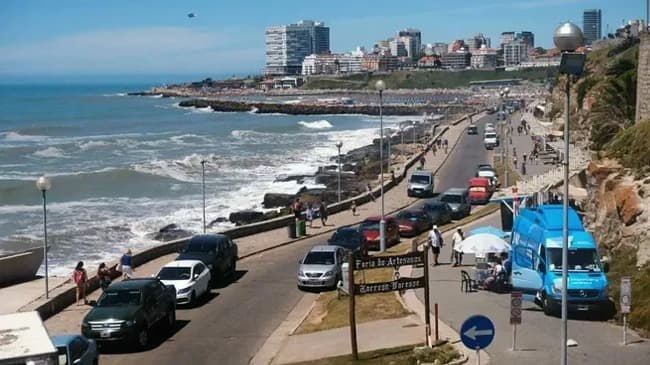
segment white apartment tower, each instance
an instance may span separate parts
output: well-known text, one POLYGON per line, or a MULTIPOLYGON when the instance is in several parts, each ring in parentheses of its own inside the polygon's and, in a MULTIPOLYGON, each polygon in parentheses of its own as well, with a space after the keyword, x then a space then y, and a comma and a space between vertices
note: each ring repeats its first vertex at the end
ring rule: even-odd
POLYGON ((315 54, 330 53, 329 34, 329 27, 326 27, 324 23, 307 20, 302 20, 295 24, 268 27, 265 32, 265 43, 266 65, 264 71, 264 75, 280 75, 299 74, 302 69, 302 62, 308 55, 315 54))

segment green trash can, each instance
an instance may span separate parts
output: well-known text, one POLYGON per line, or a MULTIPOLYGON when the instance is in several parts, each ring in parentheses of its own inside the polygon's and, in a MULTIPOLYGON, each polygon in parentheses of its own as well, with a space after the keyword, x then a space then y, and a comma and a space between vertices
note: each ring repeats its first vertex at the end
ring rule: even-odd
POLYGON ((297 236, 306 236, 306 221, 304 220, 299 220, 297 223, 297 236))

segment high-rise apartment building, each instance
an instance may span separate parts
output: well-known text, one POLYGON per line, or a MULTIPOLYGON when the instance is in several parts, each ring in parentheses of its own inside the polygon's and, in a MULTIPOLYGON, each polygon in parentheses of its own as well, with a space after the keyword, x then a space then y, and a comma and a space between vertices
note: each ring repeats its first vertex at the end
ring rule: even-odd
POLYGON ((407 48, 408 57, 409 57, 413 60, 419 59, 421 51, 422 46, 421 39, 421 31, 417 29, 409 28, 397 32, 397 39, 401 38, 401 40, 407 48))
POLYGON ((521 40, 528 45, 529 48, 531 49, 535 48, 534 33, 533 33, 529 31, 521 31, 516 34, 515 39, 516 40, 521 40))
POLYGON ((502 32, 500 38, 500 48, 503 48, 505 44, 507 44, 515 40, 515 32, 509 31, 507 32, 502 32))
POLYGON ((519 65, 523 62, 527 61, 528 59, 529 44, 522 39, 517 39, 503 46, 503 53, 504 63, 506 67, 519 65))
POLYGON ((466 42, 469 48, 470 52, 476 50, 481 49, 481 47, 485 46, 486 48, 490 48, 490 39, 489 37, 485 37, 482 33, 479 33, 473 37, 468 39, 467 42, 466 42))
POLYGON ((326 27, 324 23, 307 20, 302 20, 295 24, 268 27, 265 32, 266 66, 263 72, 267 75, 276 75, 299 74, 302 69, 302 63, 306 56, 313 54, 321 54, 330 52, 329 43, 329 27, 326 27))
POLYGON ((602 29, 601 24, 601 9, 588 9, 584 10, 583 17, 583 31, 585 39, 585 45, 591 45, 595 41, 601 39, 601 33, 602 29))

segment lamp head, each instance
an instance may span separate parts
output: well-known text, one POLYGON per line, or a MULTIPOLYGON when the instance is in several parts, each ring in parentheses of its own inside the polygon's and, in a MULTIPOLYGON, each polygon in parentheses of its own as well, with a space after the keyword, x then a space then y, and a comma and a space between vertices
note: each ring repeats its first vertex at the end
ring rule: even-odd
POLYGON ((338 141, 336 144, 336 147, 340 149, 341 148, 343 144, 342 141, 338 141))
POLYGON ((558 27, 554 32, 553 38, 555 46, 562 52, 573 52, 578 48, 584 45, 584 36, 582 30, 576 25, 570 22, 566 22, 558 27))
POLYGON ((50 179, 46 176, 40 176, 36 182, 36 184, 37 188, 42 191, 47 191, 51 188, 51 184, 50 179))
POLYGON ((383 80, 379 80, 375 83, 375 87, 378 91, 382 91, 386 89, 386 86, 384 81, 383 80))

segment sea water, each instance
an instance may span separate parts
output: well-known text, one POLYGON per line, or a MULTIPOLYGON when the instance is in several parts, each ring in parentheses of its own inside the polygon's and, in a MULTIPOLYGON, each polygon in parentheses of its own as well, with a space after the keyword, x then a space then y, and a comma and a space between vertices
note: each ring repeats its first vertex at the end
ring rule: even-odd
MULTIPOLYGON (((239 210, 261 208, 265 192, 295 193, 300 187, 314 183, 274 182, 279 175, 313 174, 319 166, 332 163, 329 159, 337 154, 336 142, 343 142, 342 153, 369 144, 379 135, 379 117, 348 115, 296 116, 213 112, 206 108, 178 108, 179 99, 171 98, 126 96, 126 92, 146 90, 152 85, 0 85, 0 254, 43 245, 43 207, 42 195, 34 183, 40 175, 50 176, 52 187, 46 194, 48 227, 49 259, 53 274, 67 275, 80 259, 90 264, 114 260, 127 248, 139 250, 159 244, 148 236, 171 222, 194 233, 202 231, 202 176, 201 161, 205 160, 207 222, 239 210)), ((384 118, 385 125, 389 126, 405 118, 384 118)), ((225 230, 231 224, 223 223, 214 230, 225 230)))

